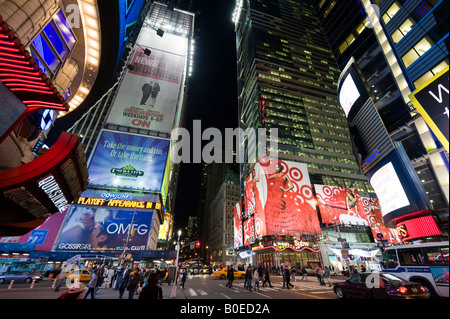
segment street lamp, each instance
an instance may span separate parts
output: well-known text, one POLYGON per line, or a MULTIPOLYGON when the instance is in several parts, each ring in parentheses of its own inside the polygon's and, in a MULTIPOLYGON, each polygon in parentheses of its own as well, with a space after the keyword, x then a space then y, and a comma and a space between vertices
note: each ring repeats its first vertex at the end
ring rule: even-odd
POLYGON ((180 247, 180 242, 181 230, 179 230, 178 233, 178 238, 176 248, 177 254, 175 266, 175 276, 171 293, 170 298, 175 298, 176 296, 176 289, 177 273, 179 257, 180 247))

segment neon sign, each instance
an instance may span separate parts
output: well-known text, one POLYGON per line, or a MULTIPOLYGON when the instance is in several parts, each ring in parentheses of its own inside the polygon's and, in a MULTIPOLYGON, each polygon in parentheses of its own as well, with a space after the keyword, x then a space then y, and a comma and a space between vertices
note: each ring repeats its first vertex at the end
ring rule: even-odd
POLYGON ((77 203, 80 205, 104 206, 111 207, 128 208, 151 209, 161 210, 162 208, 161 204, 156 202, 138 201, 134 200, 112 199, 98 198, 80 197, 77 203))

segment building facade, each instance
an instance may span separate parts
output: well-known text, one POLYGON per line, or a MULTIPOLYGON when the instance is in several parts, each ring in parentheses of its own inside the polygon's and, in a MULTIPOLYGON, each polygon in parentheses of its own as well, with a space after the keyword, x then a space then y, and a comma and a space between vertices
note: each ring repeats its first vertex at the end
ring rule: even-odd
MULTIPOLYGON (((306 164, 312 190, 303 194, 306 199, 316 198, 316 191, 325 185, 350 192, 374 192, 366 177, 362 175, 354 156, 345 115, 339 105, 336 92, 340 70, 322 27, 320 20, 311 1, 298 1, 281 0, 277 1, 237 1, 234 17, 236 35, 238 70, 238 96, 240 127, 244 130, 248 128, 278 128, 278 137, 270 137, 266 140, 251 140, 245 137, 241 140, 247 148, 256 145, 256 150, 263 149, 262 153, 280 160, 306 164), (275 139, 278 144, 278 150, 271 149, 270 138, 275 139)), ((318 208, 316 199, 316 205, 311 201, 312 209, 316 210, 317 223, 323 229, 311 233, 306 231, 294 240, 292 234, 284 234, 274 233, 256 240, 252 248, 257 261, 277 266, 286 262, 299 266, 329 265, 332 258, 338 258, 325 247, 319 245, 325 228, 336 226, 336 221, 324 219, 322 210, 318 208), (259 254, 269 252, 270 258, 260 258, 259 254), (283 243, 281 250, 286 250, 283 255, 275 244, 283 243)), ((354 244, 367 243, 367 247, 358 246, 368 252, 377 248, 367 222, 365 226, 353 224, 346 228, 346 231, 366 234, 355 239, 354 244)), ((241 166, 241 189, 243 189, 243 180, 251 176, 253 163, 249 163, 246 157, 246 163, 241 166)), ((362 256, 358 256, 355 262, 363 261, 362 256)), ((341 263, 340 270, 347 265, 341 263)), ((245 215, 246 209, 244 204, 243 209, 245 215)), ((243 153, 247 156, 247 150, 243 153)))
POLYGON ((234 223, 233 218, 233 211, 234 205, 240 196, 239 177, 237 173, 231 170, 227 170, 223 176, 222 182, 215 194, 210 205, 208 215, 208 224, 209 222, 207 243, 208 247, 206 253, 213 265, 231 265, 236 263, 236 257, 233 248, 233 237, 234 239, 233 227, 234 223))

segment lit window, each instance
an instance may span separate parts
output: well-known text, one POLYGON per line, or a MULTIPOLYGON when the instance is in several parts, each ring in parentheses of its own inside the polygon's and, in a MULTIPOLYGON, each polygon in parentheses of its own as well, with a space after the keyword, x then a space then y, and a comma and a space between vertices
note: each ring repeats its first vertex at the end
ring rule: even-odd
POLYGON ((392 35, 392 39, 395 44, 396 44, 405 36, 409 33, 416 23, 416 21, 411 17, 409 17, 392 35))
POLYGON ((415 89, 420 87, 433 77, 440 72, 449 65, 449 62, 447 58, 445 61, 443 61, 436 66, 429 70, 427 72, 414 82, 415 89))
POLYGON ((407 68, 413 64, 418 58, 426 53, 434 44, 432 40, 427 36, 421 40, 409 51, 402 57, 402 59, 404 63, 407 68))
POLYGON ((383 16, 383 21, 384 21, 386 25, 400 9, 401 7, 400 5, 396 0, 386 12, 383 16))

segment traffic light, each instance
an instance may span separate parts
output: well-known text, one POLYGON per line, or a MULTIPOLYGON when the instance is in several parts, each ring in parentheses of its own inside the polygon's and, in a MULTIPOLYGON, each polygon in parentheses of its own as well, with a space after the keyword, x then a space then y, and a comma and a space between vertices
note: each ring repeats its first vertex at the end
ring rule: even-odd
POLYGON ((196 248, 200 248, 201 245, 199 240, 198 242, 197 240, 196 244, 196 248))

